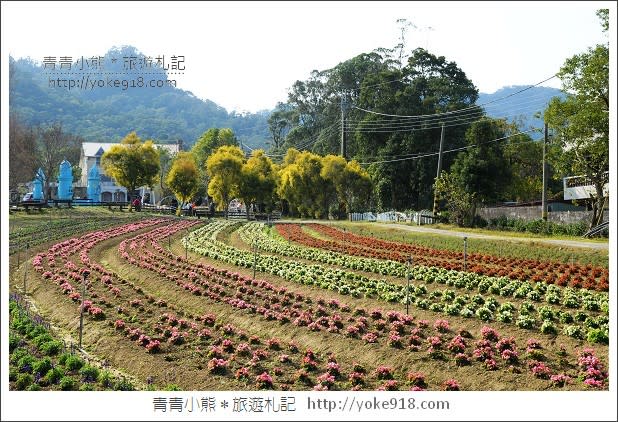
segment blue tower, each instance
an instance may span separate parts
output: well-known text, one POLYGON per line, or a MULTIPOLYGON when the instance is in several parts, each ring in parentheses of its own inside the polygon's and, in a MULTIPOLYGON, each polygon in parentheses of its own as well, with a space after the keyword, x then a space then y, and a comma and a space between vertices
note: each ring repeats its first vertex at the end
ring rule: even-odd
POLYGON ((72 200, 73 196, 72 184, 73 180, 72 169, 71 164, 67 160, 63 160, 60 166, 60 170, 58 178, 58 191, 57 196, 59 200, 72 200))
POLYGON ((43 200, 43 186, 45 182, 45 176, 43 171, 40 167, 35 175, 35 178, 33 182, 33 193, 32 200, 39 201, 43 200))
POLYGON ((87 195, 90 200, 94 202, 101 202, 101 179, 99 170, 96 164, 90 169, 88 176, 87 195))

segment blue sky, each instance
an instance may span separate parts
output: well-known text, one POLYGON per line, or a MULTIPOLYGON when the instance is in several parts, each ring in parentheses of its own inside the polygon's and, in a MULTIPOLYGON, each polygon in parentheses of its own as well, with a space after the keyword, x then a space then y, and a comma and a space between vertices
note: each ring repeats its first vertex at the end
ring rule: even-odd
MULTIPOLYGON (((306 79, 313 69, 324 70, 361 53, 380 47, 392 47, 399 42, 400 31, 397 19, 403 18, 417 26, 406 31, 406 40, 409 50, 420 46, 457 63, 482 92, 491 93, 505 85, 532 85, 556 73, 565 59, 607 39, 603 36, 595 10, 602 7, 615 7, 609 2, 297 2, 247 3, 242 2, 172 3, 159 2, 77 3, 11 3, 2 4, 2 27, 3 61, 10 55, 42 61, 44 56, 83 56, 103 55, 111 46, 131 44, 147 55, 185 55, 186 73, 177 77, 178 87, 192 91, 197 97, 210 99, 229 110, 250 111, 273 108, 277 101, 285 101, 289 87, 298 79, 306 79)), ((559 80, 555 79, 544 85, 559 87, 559 80)))

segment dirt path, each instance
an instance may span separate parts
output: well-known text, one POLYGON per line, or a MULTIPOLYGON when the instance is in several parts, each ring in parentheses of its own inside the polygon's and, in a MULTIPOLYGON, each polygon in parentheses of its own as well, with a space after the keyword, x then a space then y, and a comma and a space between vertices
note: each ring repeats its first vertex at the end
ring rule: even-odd
MULTIPOLYGON (((477 233, 440 229, 423 226, 415 226, 393 223, 379 223, 375 222, 374 225, 378 225, 385 228, 394 228, 406 231, 420 232, 457 237, 461 237, 476 238, 494 240, 503 240, 513 242, 522 242, 550 244, 555 246, 559 246, 577 248, 585 248, 599 250, 609 250, 609 242, 603 243, 558 239, 519 237, 502 236, 477 233)), ((318 220, 289 221, 281 220, 282 223, 317 223, 328 224, 329 222, 318 220)))

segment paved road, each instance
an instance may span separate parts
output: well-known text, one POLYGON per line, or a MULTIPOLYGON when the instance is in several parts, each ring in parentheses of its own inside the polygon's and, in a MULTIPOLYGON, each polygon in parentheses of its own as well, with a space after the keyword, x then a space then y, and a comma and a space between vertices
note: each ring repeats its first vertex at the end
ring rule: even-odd
POLYGON ((392 223, 374 223, 386 227, 395 227, 398 229, 419 232, 423 232, 460 237, 476 238, 498 240, 503 240, 519 242, 524 242, 545 243, 560 246, 606 250, 609 248, 609 243, 602 243, 581 241, 557 239, 531 238, 525 237, 514 237, 465 232, 433 228, 424 226, 415 226, 392 223))
MULTIPOLYGON (((609 250, 609 242, 603 243, 581 241, 569 240, 520 237, 514 237, 465 232, 433 228, 425 226, 417 226, 393 223, 379 223, 375 222, 370 224, 381 226, 387 228, 395 228, 407 231, 421 232, 458 237, 478 238, 496 240, 503 240, 515 242, 526 242, 543 243, 560 246, 579 248, 585 248, 599 250, 609 250)), ((324 221, 308 220, 301 223, 329 223, 324 221)), ((282 220, 282 222, 294 222, 298 223, 300 221, 286 221, 282 220)))

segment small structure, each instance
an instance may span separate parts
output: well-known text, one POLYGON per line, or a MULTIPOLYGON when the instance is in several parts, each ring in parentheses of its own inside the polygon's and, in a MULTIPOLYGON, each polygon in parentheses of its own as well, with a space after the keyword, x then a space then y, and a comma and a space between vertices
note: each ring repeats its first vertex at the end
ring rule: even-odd
POLYGON ((58 187, 57 198, 60 200, 72 200, 73 196, 73 192, 72 185, 73 181, 72 168, 71 164, 67 160, 63 160, 60 165, 60 170, 58 178, 58 187))
POLYGON ((37 201, 43 201, 43 186, 45 182, 45 176, 43 171, 40 167, 35 175, 35 178, 33 182, 33 191, 32 200, 37 201))
POLYGON ((90 170, 88 174, 87 197, 93 202, 101 202, 101 178, 98 166, 95 164, 90 170))

